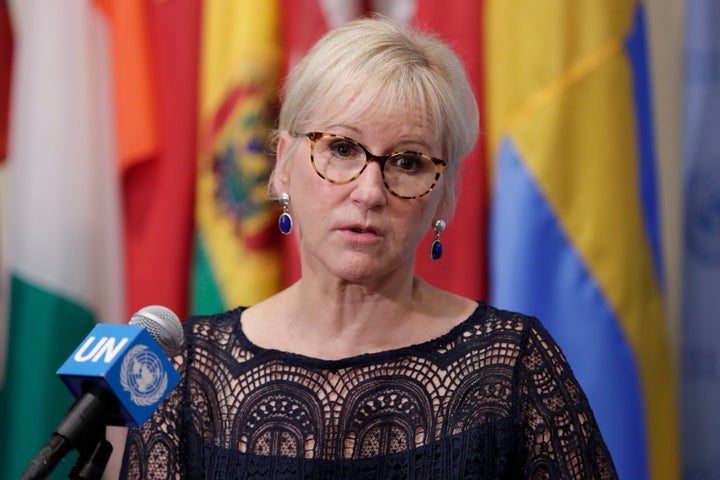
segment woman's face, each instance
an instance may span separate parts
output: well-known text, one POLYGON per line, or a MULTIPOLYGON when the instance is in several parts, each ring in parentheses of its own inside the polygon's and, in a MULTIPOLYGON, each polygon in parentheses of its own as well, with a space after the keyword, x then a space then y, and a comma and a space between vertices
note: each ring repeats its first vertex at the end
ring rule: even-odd
MULTIPOLYGON (((366 282, 381 281, 394 273, 412 271, 416 248, 436 218, 444 183, 441 179, 431 192, 417 199, 404 199, 396 197, 384 186, 380 164, 372 161, 359 177, 347 184, 333 184, 318 176, 313 169, 310 159, 310 139, 300 138, 297 147, 290 152, 291 157, 283 158, 294 139, 284 132, 278 147, 278 162, 286 167, 277 172, 274 185, 276 192, 288 192, 291 198, 291 211, 299 238, 303 275, 329 273, 347 282, 366 282)), ((441 151, 435 130, 425 116, 405 107, 390 109, 378 103, 359 119, 351 121, 344 120, 311 122, 309 130, 343 135, 359 142, 375 155, 383 155, 398 151, 415 151, 441 158, 441 151)), ((317 118, 323 118, 320 110, 317 118)))

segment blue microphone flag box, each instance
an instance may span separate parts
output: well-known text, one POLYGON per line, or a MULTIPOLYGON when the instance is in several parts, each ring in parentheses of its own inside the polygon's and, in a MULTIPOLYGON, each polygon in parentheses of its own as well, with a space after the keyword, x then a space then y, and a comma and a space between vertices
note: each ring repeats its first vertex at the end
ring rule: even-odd
POLYGON ((95 383, 110 391, 117 400, 120 410, 109 417, 108 425, 132 426, 140 426, 148 419, 179 381, 180 377, 165 353, 145 328, 138 325, 98 324, 75 350, 59 369, 57 373, 76 398, 84 393, 83 386, 86 382, 95 383))

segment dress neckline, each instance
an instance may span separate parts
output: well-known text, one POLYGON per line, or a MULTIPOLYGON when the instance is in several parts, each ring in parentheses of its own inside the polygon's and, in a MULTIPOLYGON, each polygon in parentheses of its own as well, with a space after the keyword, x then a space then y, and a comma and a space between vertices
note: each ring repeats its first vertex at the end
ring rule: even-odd
POLYGON ((242 314, 247 307, 240 307, 234 310, 236 336, 243 347, 255 355, 262 357, 275 357, 306 367, 333 371, 389 361, 397 361, 413 353, 437 351, 442 346, 458 338, 462 332, 468 329, 471 325, 475 325, 484 315, 488 307, 483 301, 477 301, 477 306, 467 318, 452 327, 445 333, 426 341, 383 351, 373 352, 337 359, 324 359, 293 352, 263 347, 256 344, 247 337, 242 327, 242 314))

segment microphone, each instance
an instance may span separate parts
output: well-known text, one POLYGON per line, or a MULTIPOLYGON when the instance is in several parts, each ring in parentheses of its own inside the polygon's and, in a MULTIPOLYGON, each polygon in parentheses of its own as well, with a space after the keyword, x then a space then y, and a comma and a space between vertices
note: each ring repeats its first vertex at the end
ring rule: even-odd
POLYGON ((180 377, 168 358, 178 352, 183 341, 183 329, 177 315, 168 308, 155 305, 142 308, 132 316, 128 325, 110 324, 98 324, 58 370, 57 374, 77 399, 55 430, 48 442, 29 463, 20 480, 44 479, 72 449, 78 449, 82 456, 99 457, 105 466, 113 447, 104 439, 106 425, 139 427, 147 420, 179 381, 180 377))

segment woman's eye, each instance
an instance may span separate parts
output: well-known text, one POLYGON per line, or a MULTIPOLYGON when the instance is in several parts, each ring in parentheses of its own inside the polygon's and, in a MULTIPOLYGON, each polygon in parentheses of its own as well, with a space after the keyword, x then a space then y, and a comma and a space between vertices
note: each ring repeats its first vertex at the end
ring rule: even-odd
POLYGON ((352 156, 356 154, 357 146, 349 142, 338 141, 334 142, 331 148, 332 152, 337 155, 343 157, 352 156))
POLYGON ((396 158, 394 163, 397 168, 401 170, 410 172, 412 171, 416 171, 422 168, 421 164, 422 162, 420 157, 413 155, 401 155, 396 158))

